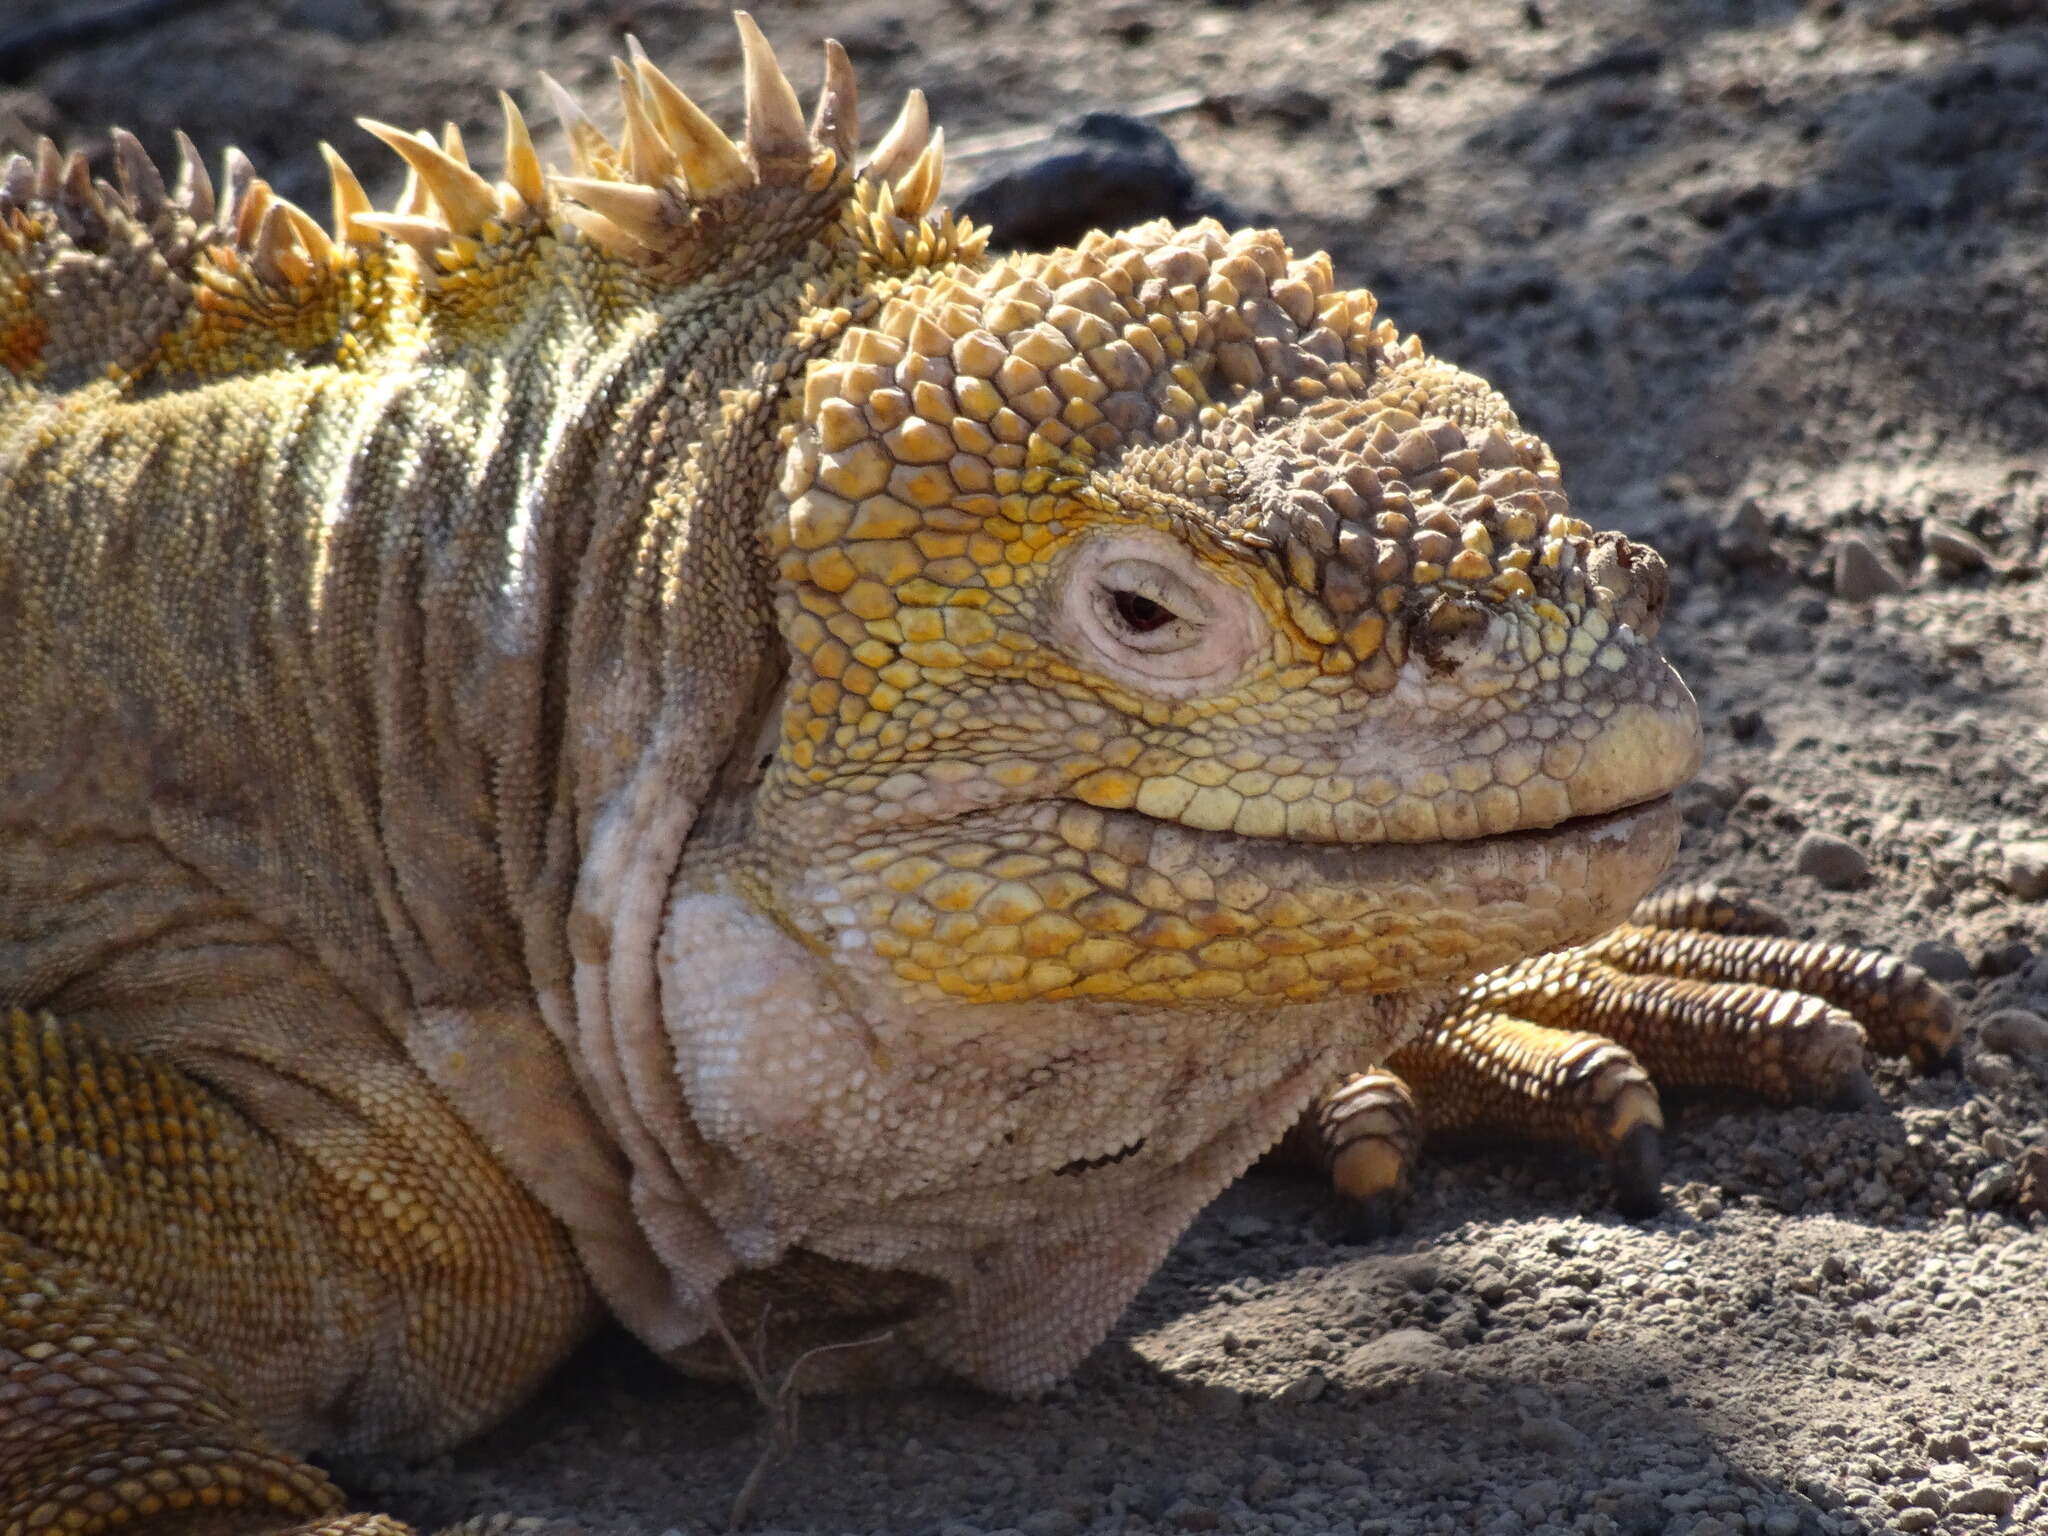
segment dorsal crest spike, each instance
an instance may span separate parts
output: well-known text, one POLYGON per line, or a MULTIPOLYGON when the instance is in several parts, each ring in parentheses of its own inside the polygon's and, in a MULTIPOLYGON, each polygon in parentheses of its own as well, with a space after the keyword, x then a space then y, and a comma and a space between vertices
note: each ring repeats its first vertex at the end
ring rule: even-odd
POLYGON ((275 199, 273 191, 266 181, 253 178, 247 185, 244 194, 237 200, 233 229, 235 246, 246 250, 253 246, 275 199))
POLYGON ((943 155, 944 129, 934 130, 925 150, 898 184, 897 209, 900 216, 912 219, 919 218, 935 204, 943 177, 943 155))
POLYGON ((768 41, 749 13, 738 9, 733 14, 744 53, 747 142, 757 164, 764 166, 775 161, 799 160, 807 165, 812 148, 796 92, 781 68, 768 41))
POLYGON ((238 148, 231 145, 223 152, 220 184, 222 192, 216 220, 224 228, 236 225, 241 204, 256 180, 255 168, 247 156, 238 148))
POLYGON ((397 153, 415 173, 438 206, 451 232, 473 236, 500 214, 497 197, 487 182, 464 162, 428 141, 372 119, 358 118, 358 124, 397 153))
POLYGON ((45 136, 37 140, 35 164, 35 195, 38 200, 54 204, 62 188, 64 173, 64 160, 53 140, 45 136))
POLYGON ((336 253, 335 247, 327 232, 305 211, 289 200, 279 199, 275 206, 289 223, 299 244, 313 261, 323 266, 332 266, 336 253))
POLYGON ((852 164, 858 148, 860 125, 856 76, 845 48, 834 38, 824 42, 824 76, 811 126, 811 135, 818 143, 833 151, 841 164, 852 164))
POLYGON ((753 171, 736 145, 670 78, 648 61, 637 65, 642 83, 678 159, 682 175, 695 196, 709 199, 740 191, 753 184, 753 171))
POLYGON ((450 237, 447 227, 437 219, 394 213, 371 213, 354 216, 351 225, 352 230, 387 235, 412 248, 420 258, 423 268, 432 270, 435 254, 447 245, 450 237))
POLYGON ((569 142, 573 163, 580 174, 595 175, 614 154, 614 147, 591 119, 574 95, 544 70, 538 76, 569 142))
POLYGON ((257 231, 250 254, 251 264, 258 278, 273 287, 302 287, 312 278, 323 251, 331 257, 331 248, 320 228, 285 199, 272 200, 257 231), (307 247, 303 236, 308 228, 321 244, 317 247, 307 247))
POLYGON ((116 170, 122 192, 134 212, 144 220, 153 219, 170 201, 159 172, 139 141, 127 130, 116 127, 110 131, 116 154, 116 170))
POLYGON ((926 100, 921 90, 913 88, 907 94, 899 114, 862 169, 884 183, 897 183, 913 166, 926 147, 930 137, 930 124, 926 100))
POLYGON ((175 184, 175 199, 195 223, 205 224, 214 217, 215 199, 212 181, 192 140, 181 129, 173 134, 180 155, 175 184))
POLYGON ((657 185, 676 172, 677 156, 665 136, 656 129, 650 117, 635 71, 626 61, 614 58, 612 62, 619 87, 624 123, 621 147, 627 173, 636 181, 649 186, 657 185))
POLYGON ((557 176, 554 184, 562 192, 603 217, 651 249, 658 249, 672 234, 672 224, 665 195, 656 188, 632 183, 557 176))
POLYGON ((501 91, 499 97, 504 122, 502 159, 505 182, 528 207, 537 210, 545 208, 547 194, 544 174, 523 116, 510 95, 501 91))
POLYGON ((560 214, 592 244, 609 255, 628 262, 642 262, 654 255, 650 248, 610 220, 590 209, 571 203, 560 205, 560 214))
POLYGON ((359 238, 354 223, 358 217, 372 212, 372 204, 360 181, 340 154, 329 144, 324 141, 318 146, 329 171, 333 233, 334 239, 349 244, 359 238))

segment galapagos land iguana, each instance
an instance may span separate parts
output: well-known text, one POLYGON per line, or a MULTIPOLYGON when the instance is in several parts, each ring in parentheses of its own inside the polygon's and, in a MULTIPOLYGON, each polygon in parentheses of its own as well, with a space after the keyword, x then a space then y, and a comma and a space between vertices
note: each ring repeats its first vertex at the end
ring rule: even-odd
POLYGON ((618 66, 623 129, 610 138, 559 92, 574 167, 544 168, 511 101, 497 180, 473 169, 459 140, 370 125, 411 170, 396 208, 377 211, 332 151, 333 218, 316 222, 231 155, 215 182, 186 144, 174 186, 122 135, 116 188, 49 144, 0 171, 0 1478, 0 1532, 276 1528, 341 1518, 346 1502, 300 1452, 450 1446, 503 1416, 607 1309, 680 1367, 730 1372, 723 1338, 760 1332, 780 1361, 831 1341, 805 1378, 819 1388, 954 1375, 1005 1393, 1043 1388, 1097 1342, 1197 1209, 1291 1126, 1356 1199, 1387 1197, 1421 1128, 1505 1123, 1608 1151, 1630 1199, 1654 1198, 1655 1077, 1823 1097, 1856 1088, 1864 1041, 1932 1063, 1955 1034, 1942 994, 1895 960, 1753 934, 1754 913, 1713 895, 1660 897, 1619 928, 1669 860, 1698 735, 1692 700, 1654 647, 1666 577, 1654 552, 1574 518, 1551 454, 1486 383, 1439 361, 1276 234, 1156 224, 1004 261, 939 204, 943 146, 915 95, 863 163, 851 69, 834 45, 811 121, 745 15, 746 133, 733 141, 639 53, 618 66))

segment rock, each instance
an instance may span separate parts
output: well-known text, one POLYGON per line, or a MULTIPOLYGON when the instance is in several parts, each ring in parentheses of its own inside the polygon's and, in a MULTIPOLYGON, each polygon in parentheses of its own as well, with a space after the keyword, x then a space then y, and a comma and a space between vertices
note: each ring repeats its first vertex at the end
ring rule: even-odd
POLYGON ((1985 1048, 2008 1055, 2048 1057, 2048 1019, 2029 1009, 2010 1008, 1996 1011, 1985 1018, 1980 1026, 1980 1040, 1985 1048))
POLYGON ((1950 1502, 1950 1510, 1955 1513, 1991 1515, 2002 1519, 2010 1514, 2015 1500, 2014 1491, 2005 1485, 1987 1482, 1972 1485, 1954 1496, 1950 1502))
POLYGON ((1813 649, 1814 640, 1808 629, 1798 623, 1774 618, 1764 618, 1751 625, 1746 637, 1753 652, 1762 655, 1782 655, 1803 653, 1813 649))
POLYGON ((2017 1165, 2018 1178, 2015 1199, 2018 1210, 2024 1215, 2036 1212, 2048 1212, 2048 1140, 2028 1149, 2019 1159, 2017 1165))
POLYGON ((1929 518, 1923 526, 1923 543, 1928 553, 1937 563, 1951 571, 1960 573, 1984 569, 1992 563, 1991 552, 1970 533, 1958 526, 1939 519, 1929 518))
POLYGON ((1448 1353, 1448 1346, 1432 1333, 1417 1328, 1402 1328, 1392 1330, 1352 1351, 1344 1363, 1344 1374, 1354 1379, 1397 1371, 1432 1369, 1441 1364, 1448 1353))
POLYGON ((1852 889, 1869 878, 1869 863, 1866 855, 1853 844, 1842 838, 1821 831, 1809 831, 1802 835, 1795 846, 1793 856, 1795 868, 1827 889, 1836 890, 1852 889))
POLYGON ((1981 1171, 1973 1181, 1965 1199, 1966 1207, 1975 1210, 1986 1209, 2007 1199, 2017 1186, 2017 1173, 2011 1164, 2001 1162, 1993 1164, 1981 1171))
POLYGON ((1905 582, 1880 555, 1874 545, 1860 534, 1852 533, 1843 536, 1836 544, 1833 562, 1833 585, 1836 596, 1849 601, 1865 601, 1879 596, 1899 594, 1905 590, 1905 582))
POLYGON ((2048 898, 2048 839, 2030 839, 2006 844, 2003 849, 2003 883, 2020 901, 2033 901, 2048 898))
POLYGON ((1769 522, 1757 500, 1748 497, 1722 520, 1715 533, 1715 550, 1727 564, 1737 567, 1758 567, 1777 564, 1778 556, 1770 541, 1769 522))
POLYGON ((1997 977, 2013 974, 2028 966, 2034 957, 2032 946, 2023 940, 2014 940, 2006 943, 1987 946, 1978 958, 1976 969, 1980 976, 1997 977))
POLYGON ((1562 1502, 1563 1490, 1557 1481, 1550 1479, 1540 1479, 1523 1486, 1512 1498, 1516 1509, 1526 1520, 1539 1522, 1547 1518, 1550 1512, 1562 1502))
POLYGON ((1971 965, 1962 951, 1953 945, 1935 940, 1922 940, 1911 947, 1907 955, 1908 961, 1922 970, 1932 979, 1938 982, 1957 982, 1969 980, 1973 973, 1971 965))
POLYGON ((1574 1456, 1584 1452, 1588 1444, 1587 1437, 1563 1419, 1552 1414, 1527 1420, 1519 1429, 1521 1443, 1531 1449, 1562 1457, 1574 1456))
POLYGON ((1928 1455, 1937 1461, 1958 1462, 1966 1460, 1971 1454, 1971 1445, 1967 1435, 1959 1431, 1934 1435, 1928 1440, 1926 1448, 1928 1455))
POLYGON ((991 225, 995 246, 1035 249, 1071 242, 1094 227, 1118 229, 1162 215, 1180 224, 1209 215, 1231 226, 1243 223, 1241 215, 1201 188, 1167 136, 1151 123, 1115 112, 1092 112, 1060 126, 1049 140, 987 157, 956 211, 976 222, 991 225))

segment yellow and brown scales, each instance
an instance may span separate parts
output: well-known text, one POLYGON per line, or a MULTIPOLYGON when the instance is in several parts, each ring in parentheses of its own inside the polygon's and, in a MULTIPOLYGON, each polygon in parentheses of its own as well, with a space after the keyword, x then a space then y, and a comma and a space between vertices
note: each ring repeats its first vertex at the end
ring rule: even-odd
POLYGON ((1709 893, 1663 897, 1615 928, 1668 860, 1697 736, 1690 700, 1653 646, 1666 580, 1655 554, 1573 516, 1550 453, 1485 383, 1434 359, 1277 234, 1158 224, 1004 261, 939 204, 943 149, 916 94, 864 162, 851 70, 832 44, 812 121, 746 17, 747 132, 731 140, 639 52, 618 64, 620 129, 605 134, 557 87, 572 171, 545 168, 509 99, 499 179, 473 169, 461 141, 367 124, 409 167, 397 205, 377 211, 338 154, 327 222, 284 202, 231 150, 216 182, 184 141, 174 187, 119 133, 111 186, 47 143, 0 176, 0 1005, 14 1010, 0 1045, 0 1532, 96 1531, 202 1510, 249 1530, 333 1516, 344 1501, 298 1451, 449 1445, 495 1421, 608 1309, 687 1369, 730 1370, 719 1339, 766 1337, 772 1358, 857 1339, 806 1378, 821 1387, 952 1373, 1006 1391, 1043 1386, 1099 1339, 1193 1211, 1287 1129, 1377 1219, 1425 1129, 1543 1133, 1608 1153, 1628 1202, 1655 1201, 1656 1077, 1798 1097, 1858 1091, 1863 1037, 1932 1065, 1954 1041, 1946 1001, 1910 966, 1762 934, 1758 910, 1709 893))

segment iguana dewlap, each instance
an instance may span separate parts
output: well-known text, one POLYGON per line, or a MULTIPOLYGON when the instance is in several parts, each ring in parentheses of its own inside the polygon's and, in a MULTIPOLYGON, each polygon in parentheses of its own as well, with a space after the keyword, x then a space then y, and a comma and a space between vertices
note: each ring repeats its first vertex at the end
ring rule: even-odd
POLYGON ((565 105, 575 173, 544 172, 509 101, 502 181, 471 170, 460 142, 375 128, 414 171, 395 211, 374 212, 338 156, 331 228, 282 201, 234 155, 217 189, 188 155, 174 192, 124 139, 119 192, 48 148, 0 182, 0 1001, 21 1008, 0 1061, 0 1356, 49 1403, 100 1383, 134 1413, 55 1408, 0 1427, 0 1509, 141 1513, 215 1499, 318 1515, 332 1490, 268 1448, 427 1447, 455 1442, 512 1406, 605 1305, 672 1359, 728 1370, 712 1311, 784 1360, 814 1343, 886 1337, 807 1366, 809 1385, 953 1374, 1007 1392, 1047 1385, 1099 1340, 1191 1215, 1346 1071, 1380 1061, 1477 973, 1611 929, 1666 866, 1699 740, 1692 699, 1654 647, 1665 574, 1655 554, 1572 516, 1551 454, 1486 383, 1437 360, 1278 235, 1156 225, 1002 262, 936 204, 942 153, 916 96, 861 169, 851 74, 835 45, 811 125, 746 18, 747 135, 735 145, 644 59, 619 66, 625 127, 615 143, 565 105))

